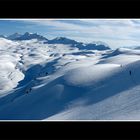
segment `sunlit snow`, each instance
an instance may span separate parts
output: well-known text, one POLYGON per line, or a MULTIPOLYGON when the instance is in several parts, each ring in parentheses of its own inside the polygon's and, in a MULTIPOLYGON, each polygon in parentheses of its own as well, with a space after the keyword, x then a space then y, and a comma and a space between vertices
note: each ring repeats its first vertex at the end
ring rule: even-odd
MULTIPOLYGON (((135 49, 121 48, 114 50, 109 49, 108 46, 103 49, 103 44, 96 44, 95 46, 102 49, 94 49, 94 45, 90 50, 90 45, 79 43, 72 40, 60 38, 50 41, 39 35, 39 40, 37 39, 38 35, 28 34, 28 38, 26 39, 20 36, 20 39, 12 40, 4 38, 0 38, 0 120, 78 120, 100 120, 125 119, 123 120, 132 119, 140 119, 140 65, 140 49, 135 49), (86 50, 86 45, 88 46, 86 50)), ((15 35, 19 37, 16 33, 15 35)))

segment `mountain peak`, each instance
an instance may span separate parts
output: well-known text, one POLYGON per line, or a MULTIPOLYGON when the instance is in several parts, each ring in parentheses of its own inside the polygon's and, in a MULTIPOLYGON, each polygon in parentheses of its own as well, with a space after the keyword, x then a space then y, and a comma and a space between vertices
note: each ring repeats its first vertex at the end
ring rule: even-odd
POLYGON ((21 36, 21 34, 20 34, 16 32, 16 33, 13 34, 8 36, 7 38, 12 40, 16 40, 14 39, 17 38, 21 36))
POLYGON ((105 44, 107 43, 100 43, 102 42, 94 43, 96 42, 87 44, 86 45, 84 48, 90 50, 99 50, 100 51, 105 50, 109 50, 110 49, 109 45, 105 44))
MULTIPOLYGON (((69 45, 73 47, 76 47, 80 49, 93 50, 97 50, 101 51, 102 50, 106 50, 110 49, 109 45, 101 41, 96 41, 89 43, 84 43, 76 41, 72 39, 70 39, 66 37, 57 37, 51 40, 49 40, 43 36, 40 35, 36 33, 32 33, 26 32, 22 35, 16 32, 16 33, 13 34, 7 37, 6 38, 8 39, 12 40, 16 40, 20 41, 23 40, 27 40, 36 39, 40 41, 46 41, 43 43, 52 44, 60 44, 69 45)), ((4 38, 6 37, 1 36, 0 36, 1 37, 2 37, 4 38)))
POLYGON ((66 39, 71 40, 65 37, 56 37, 55 40, 68 40, 66 39))
POLYGON ((78 42, 74 40, 64 37, 57 37, 55 38, 51 40, 50 39, 48 43, 51 44, 78 44, 78 42))
POLYGON ((8 37, 4 35, 0 35, 0 38, 6 38, 8 37))
POLYGON ((29 35, 33 33, 31 33, 27 32, 26 31, 24 35, 29 35))
POLYGON ((21 35, 21 34, 17 32, 12 35, 21 35))
POLYGON ((32 39, 43 40, 48 40, 46 38, 42 36, 37 34, 38 33, 32 33, 26 32, 22 35, 18 34, 20 33, 15 33, 12 35, 8 37, 8 39, 15 40, 28 40, 32 39))

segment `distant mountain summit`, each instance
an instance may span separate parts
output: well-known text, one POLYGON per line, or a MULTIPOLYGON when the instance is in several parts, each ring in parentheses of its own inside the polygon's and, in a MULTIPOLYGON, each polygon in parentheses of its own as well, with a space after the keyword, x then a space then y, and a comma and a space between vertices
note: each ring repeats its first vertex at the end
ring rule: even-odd
POLYGON ((32 33, 26 32, 26 33, 22 35, 17 33, 13 34, 9 36, 8 35, 8 39, 15 40, 28 40, 33 39, 44 40, 48 40, 46 38, 42 36, 37 34, 38 33, 32 33))
POLYGON ((0 38, 8 38, 6 36, 2 35, 0 35, 0 38))
POLYGON ((19 41, 26 40, 37 39, 39 41, 44 41, 45 44, 59 44, 70 45, 71 47, 75 47, 79 49, 80 50, 100 50, 98 51, 107 50, 111 48, 105 43, 100 41, 96 42, 88 43, 84 43, 76 41, 75 40, 64 37, 57 37, 51 40, 49 40, 43 36, 40 35, 36 33, 32 33, 26 32, 26 33, 22 35, 23 34, 15 33, 14 34, 7 36, 9 37, 6 37, 2 35, 0 37, 9 39, 10 40, 14 40, 19 41))
POLYGON ((18 33, 14 33, 14 34, 8 36, 7 39, 13 40, 17 40, 15 39, 18 38, 22 36, 22 35, 18 33))
POLYGON ((58 37, 53 39, 48 41, 49 44, 78 44, 80 43, 76 41, 68 38, 62 37, 58 37))
POLYGON ((86 44, 83 48, 83 49, 92 50, 100 50, 98 51, 107 50, 111 48, 107 45, 108 44, 103 43, 90 43, 86 44))
POLYGON ((73 46, 71 47, 76 47, 80 49, 81 50, 85 49, 88 50, 100 50, 98 51, 103 50, 107 50, 111 48, 105 43, 100 41, 91 43, 83 44, 85 43, 78 42, 74 40, 68 38, 62 37, 58 37, 54 39, 48 41, 49 44, 67 44, 73 46))

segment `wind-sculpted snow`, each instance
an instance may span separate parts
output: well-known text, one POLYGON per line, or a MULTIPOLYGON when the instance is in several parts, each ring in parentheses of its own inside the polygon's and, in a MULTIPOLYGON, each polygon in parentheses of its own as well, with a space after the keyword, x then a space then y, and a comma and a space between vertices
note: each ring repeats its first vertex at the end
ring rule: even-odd
MULTIPOLYGON (((24 40, 18 40, 14 41, 0 38, 0 120, 68 120, 95 119, 93 120, 104 119, 140 119, 140 93, 139 95, 140 87, 140 75, 139 71, 140 67, 140 51, 135 49, 135 50, 123 48, 120 48, 116 50, 109 50, 111 49, 103 50, 98 49, 94 50, 90 45, 90 49, 81 49, 77 46, 77 42, 71 40, 67 40, 64 38, 57 38, 49 42, 45 40, 32 39, 24 40), (62 42, 66 40, 66 44, 62 42), (73 41, 73 45, 69 43, 73 41)), ((15 36, 19 36, 19 34, 15 34, 15 36)))

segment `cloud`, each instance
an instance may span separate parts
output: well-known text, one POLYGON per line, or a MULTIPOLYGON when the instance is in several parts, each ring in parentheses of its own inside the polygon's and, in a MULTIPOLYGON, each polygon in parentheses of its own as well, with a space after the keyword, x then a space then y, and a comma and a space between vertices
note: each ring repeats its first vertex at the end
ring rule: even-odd
POLYGON ((120 41, 122 44, 126 43, 126 45, 130 45, 128 43, 131 45, 140 44, 140 20, 132 20, 126 19, 128 20, 119 19, 115 20, 105 19, 89 19, 85 20, 81 19, 75 20, 70 19, 66 20, 60 20, 52 19, 50 20, 28 20, 24 21, 27 22, 36 26, 43 26, 47 27, 51 30, 51 34, 54 35, 67 36, 67 37, 78 38, 82 41, 82 38, 85 42, 86 38, 88 40, 104 40, 108 42, 112 45, 113 43, 113 46, 116 46, 116 44, 120 44, 121 43, 116 43, 115 45, 115 41, 118 42, 120 41))

